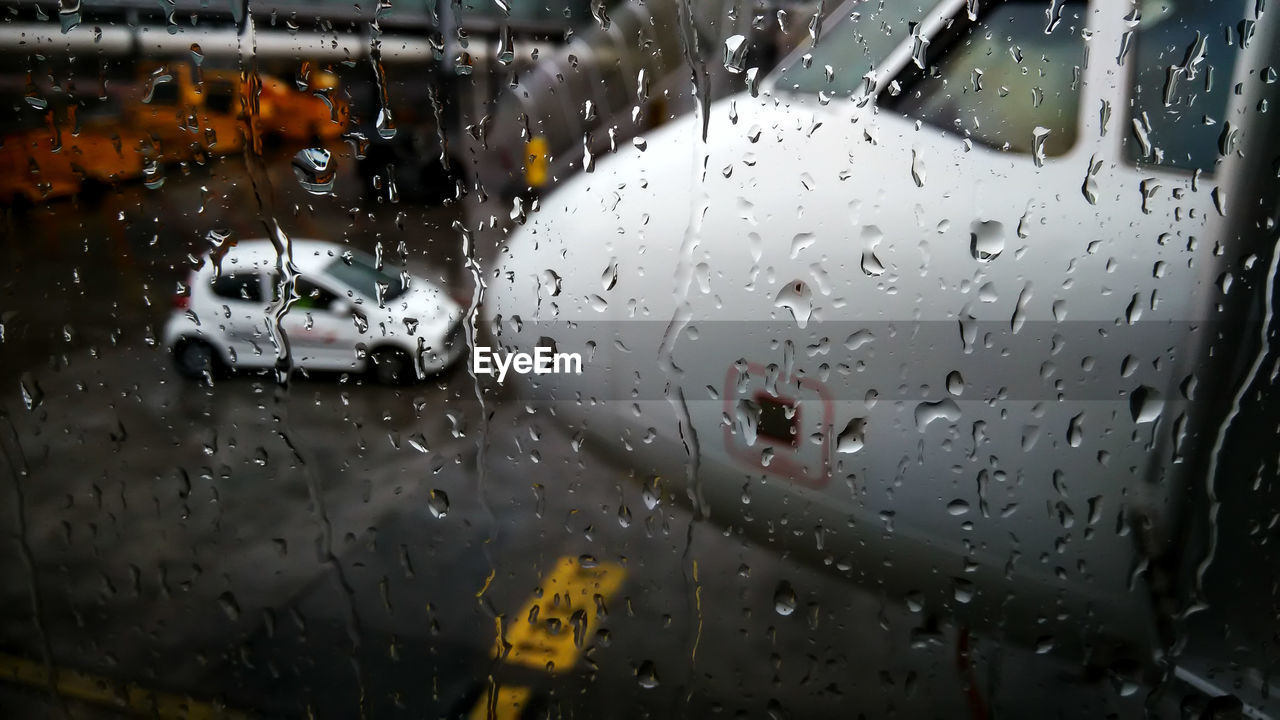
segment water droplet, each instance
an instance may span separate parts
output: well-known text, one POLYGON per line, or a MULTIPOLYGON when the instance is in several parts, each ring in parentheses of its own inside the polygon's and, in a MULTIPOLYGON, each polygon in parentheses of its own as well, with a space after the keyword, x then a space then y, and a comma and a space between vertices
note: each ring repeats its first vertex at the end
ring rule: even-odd
POLYGON ((512 35, 509 25, 504 25, 500 28, 498 42, 495 55, 498 62, 503 65, 508 65, 514 61, 514 55, 512 35))
POLYGON ((970 225, 971 231, 970 253, 973 258, 980 262, 990 262, 997 258, 1003 251, 1005 246, 1005 233, 1003 224, 996 221, 975 221, 970 225))
POLYGON ((956 601, 963 604, 967 604, 973 599, 975 590, 973 583, 967 580, 959 578, 953 578, 953 595, 956 601))
POLYGON ((1137 358, 1130 354, 1122 358, 1121 369, 1120 370, 1122 377, 1129 377, 1138 369, 1140 364, 1137 358))
POLYGON ((81 4, 80 0, 61 0, 59 5, 59 18, 61 31, 64 35, 81 23, 81 4))
POLYGON ((378 112, 375 124, 378 135, 384 139, 390 140, 394 138, 397 132, 397 129, 390 109, 386 107, 381 107, 378 112))
POLYGON ((1141 297, 1139 293, 1134 293, 1125 311, 1125 316, 1127 324, 1132 325, 1139 321, 1142 315, 1141 297))
POLYGON ((1219 215, 1225 217, 1227 209, 1227 204, 1226 191, 1219 186, 1215 186, 1211 192, 1211 197, 1213 201, 1215 209, 1219 215))
POLYGON ((591 14, 598 24, 603 30, 608 30, 611 25, 611 20, 607 13, 607 4, 606 0, 591 0, 591 14))
POLYGON ((1103 161, 1097 159, 1096 155, 1091 157, 1088 166, 1088 170, 1081 189, 1084 196, 1090 204, 1096 204, 1098 200, 1098 184, 1096 178, 1103 165, 1103 161))
POLYGON ((1037 125, 1033 130, 1033 158, 1034 162, 1037 167, 1042 167, 1046 156, 1044 147, 1051 130, 1037 125))
POLYGON ((911 175, 913 180, 917 187, 923 187, 927 177, 925 165, 917 149, 912 149, 911 175))
POLYGON ((919 431, 924 432, 931 423, 937 420, 944 420, 951 422, 957 421, 963 416, 959 407, 951 398, 945 398, 936 402, 920 402, 915 409, 915 421, 919 431))
POLYGON ((845 347, 851 351, 854 351, 870 343, 874 340, 874 336, 869 329, 861 329, 851 334, 844 342, 845 347))
POLYGON ((24 405, 29 411, 39 407, 42 403, 44 398, 44 392, 38 383, 29 372, 23 372, 20 378, 20 390, 24 405))
POLYGON ((165 65, 153 71, 148 77, 144 88, 143 103, 149 103, 153 100, 156 90, 160 85, 173 82, 174 78, 165 65))
POLYGON ((805 328, 812 313, 813 307, 813 294, 810 288, 801 280, 796 280, 784 286, 778 293, 773 306, 787 309, 795 320, 800 328, 805 328))
POLYGON ((1032 425, 1023 426, 1021 438, 1021 447, 1024 452, 1027 452, 1034 448, 1040 436, 1040 427, 1032 425))
POLYGON ((775 611, 782 616, 789 616, 795 611, 798 601, 795 593, 792 587, 786 580, 779 582, 776 588, 774 597, 775 611))
POLYGON ((1130 407, 1131 415, 1135 423, 1140 424, 1154 422, 1160 417, 1164 407, 1164 401, 1162 396, 1156 389, 1149 386, 1143 385, 1133 390, 1130 396, 1130 407))
POLYGON ((740 73, 745 69, 744 62, 749 46, 745 37, 738 33, 727 38, 724 42, 724 53, 723 62, 726 69, 733 73, 740 73))
POLYGON ((930 42, 928 38, 921 33, 921 23, 913 22, 910 25, 910 36, 912 41, 911 58, 918 68, 923 69, 926 67, 926 52, 930 42))
POLYGON ((659 685, 659 681, 653 661, 644 660, 636 671, 639 686, 645 689, 651 689, 655 688, 659 685))
POLYGON ((218 596, 218 602, 223 611, 229 619, 233 622, 237 621, 241 614, 241 609, 235 597, 230 591, 226 591, 218 596))
POLYGON ((949 393, 956 396, 962 395, 964 388, 964 381, 962 375, 957 371, 951 371, 946 378, 946 386, 949 393))
POLYGON ((336 170, 333 165, 330 151, 317 147, 303 149, 296 153, 292 161, 292 166, 295 177, 302 188, 313 195, 325 195, 332 190, 336 177, 336 170))
POLYGON ((861 257, 860 266, 864 274, 870 277, 877 277, 883 274, 886 269, 882 262, 872 250, 864 250, 861 257))
POLYGON ((1073 416, 1069 423, 1067 438, 1068 442, 1071 447, 1079 447, 1083 441, 1083 429, 1082 425, 1084 413, 1073 416))
POLYGON ((947 508, 948 515, 957 516, 963 515, 969 512, 970 506, 968 502, 962 499, 955 499, 948 503, 947 508))
POLYGON ((838 435, 836 448, 838 453, 856 453, 864 447, 865 441, 866 418, 853 418, 847 424, 843 431, 838 435))
POLYGON ((450 506, 448 496, 444 491, 437 489, 432 489, 429 494, 428 501, 428 508, 432 515, 437 518, 443 518, 447 516, 450 506))
POLYGON ((143 184, 146 189, 153 190, 161 188, 165 184, 164 167, 161 161, 156 158, 146 158, 143 163, 143 184))
POLYGON ((468 52, 461 52, 455 57, 454 66, 454 72, 456 76, 463 77, 470 76, 474 70, 472 58, 468 52))
POLYGON ((816 236, 812 233, 804 232, 794 234, 791 243, 790 259, 796 259, 800 253, 812 245, 816 240, 816 236))
POLYGON ((539 278, 539 286, 540 292, 545 292, 548 296, 553 297, 558 296, 561 291, 562 278, 554 271, 550 269, 546 269, 541 274, 539 278))

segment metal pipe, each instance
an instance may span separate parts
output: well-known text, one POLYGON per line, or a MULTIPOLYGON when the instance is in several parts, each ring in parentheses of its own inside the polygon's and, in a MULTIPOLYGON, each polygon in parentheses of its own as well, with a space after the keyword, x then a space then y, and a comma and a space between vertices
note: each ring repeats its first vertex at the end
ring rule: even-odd
MULTIPOLYGON (((370 36, 366 34, 330 32, 289 31, 275 29, 255 31, 251 37, 230 28, 179 28, 171 33, 172 26, 100 27, 81 25, 64 34, 56 24, 34 23, 7 23, 0 26, 0 54, 69 54, 84 53, 157 57, 189 56, 193 45, 198 44, 203 55, 214 58, 236 58, 253 54, 266 58, 292 58, 319 61, 359 60, 367 58, 370 50, 370 36)), ((384 34, 380 36, 382 60, 389 63, 433 61, 436 53, 427 38, 397 34, 384 34)))

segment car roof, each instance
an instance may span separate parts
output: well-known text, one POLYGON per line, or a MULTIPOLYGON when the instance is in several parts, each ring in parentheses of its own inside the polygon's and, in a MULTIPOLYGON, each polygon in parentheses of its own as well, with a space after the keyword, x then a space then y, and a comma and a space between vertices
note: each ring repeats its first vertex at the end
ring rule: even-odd
MULTIPOLYGON (((346 245, 313 239, 291 239, 292 255, 293 262, 298 271, 305 274, 314 274, 322 271, 345 252, 364 255, 361 251, 346 245)), ((258 270, 273 269, 277 261, 277 253, 272 241, 263 238, 239 241, 227 251, 222 260, 222 269, 224 273, 231 272, 238 268, 253 268, 258 270)))

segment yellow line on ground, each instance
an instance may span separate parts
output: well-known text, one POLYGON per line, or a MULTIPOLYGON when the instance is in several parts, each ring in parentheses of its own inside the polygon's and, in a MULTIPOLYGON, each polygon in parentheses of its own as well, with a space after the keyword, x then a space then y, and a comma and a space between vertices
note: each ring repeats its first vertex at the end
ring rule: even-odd
POLYGON ((510 686, 496 686, 491 682, 488 689, 481 697, 468 716, 468 720, 518 720, 526 708, 532 691, 528 687, 510 686))
MULTIPOLYGON (((110 707, 142 716, 184 720, 243 719, 251 716, 224 707, 219 704, 195 700, 182 695, 148 690, 134 683, 116 681, 72 669, 58 668, 55 674, 57 692, 67 698, 110 707)), ((50 674, 48 668, 42 663, 0 652, 0 682, 8 682, 42 688, 50 687, 50 674)))
POLYGON ((491 569, 490 573, 485 580, 484 584, 480 590, 476 594, 476 598, 481 598, 487 591, 496 574, 496 569, 491 569))
MULTIPOLYGON (((572 667, 601 620, 599 609, 621 585, 626 573, 621 566, 609 563, 593 563, 588 567, 582 566, 577 558, 562 557, 540 585, 541 593, 530 598, 521 609, 507 624, 506 641, 511 646, 504 659, 505 663, 521 665, 554 672, 568 671, 572 667)), ((498 647, 499 658, 503 649, 498 647)))
MULTIPOLYGON (((591 562, 586 567, 578 557, 561 557, 520 611, 506 622, 506 638, 504 642, 502 620, 498 618, 498 632, 495 651, 497 657, 508 664, 520 665, 556 673, 569 671, 590 641, 601 620, 607 602, 621 586, 627 572, 621 565, 591 562)), ((488 686, 468 715, 468 720, 517 720, 527 708, 533 690, 519 686, 499 686, 491 676, 488 686)))

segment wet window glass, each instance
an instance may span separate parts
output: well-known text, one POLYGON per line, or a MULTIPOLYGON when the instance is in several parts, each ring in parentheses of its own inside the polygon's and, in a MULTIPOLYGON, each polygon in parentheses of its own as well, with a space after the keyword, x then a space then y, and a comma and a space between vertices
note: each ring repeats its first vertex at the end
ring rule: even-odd
POLYGON ((118 718, 548 720, 591 718, 1222 720, 1279 718, 1280 438, 1280 7, 1256 0, 0 0, 0 653, 0 720, 118 718))
MULTIPOLYGON (((1057 2, 1048 13, 1040 2, 1015 1, 998 4, 982 14, 975 23, 959 18, 954 29, 929 42, 924 70, 909 73, 887 91, 886 107, 995 148, 1030 153, 1038 144, 1047 156, 1061 155, 1073 146, 1078 132, 1079 86, 1085 55, 1085 1, 1057 2)), ((924 52, 924 43, 917 43, 916 56, 924 52)))
POLYGON ((1129 161, 1191 171, 1212 171, 1219 155, 1220 138, 1229 146, 1230 132, 1226 110, 1231 88, 1237 81, 1234 75, 1238 47, 1248 42, 1255 26, 1244 18, 1244 6, 1235 0, 1205 0, 1201 2, 1140 2, 1140 16, 1121 56, 1134 74, 1134 90, 1125 145, 1129 161))

